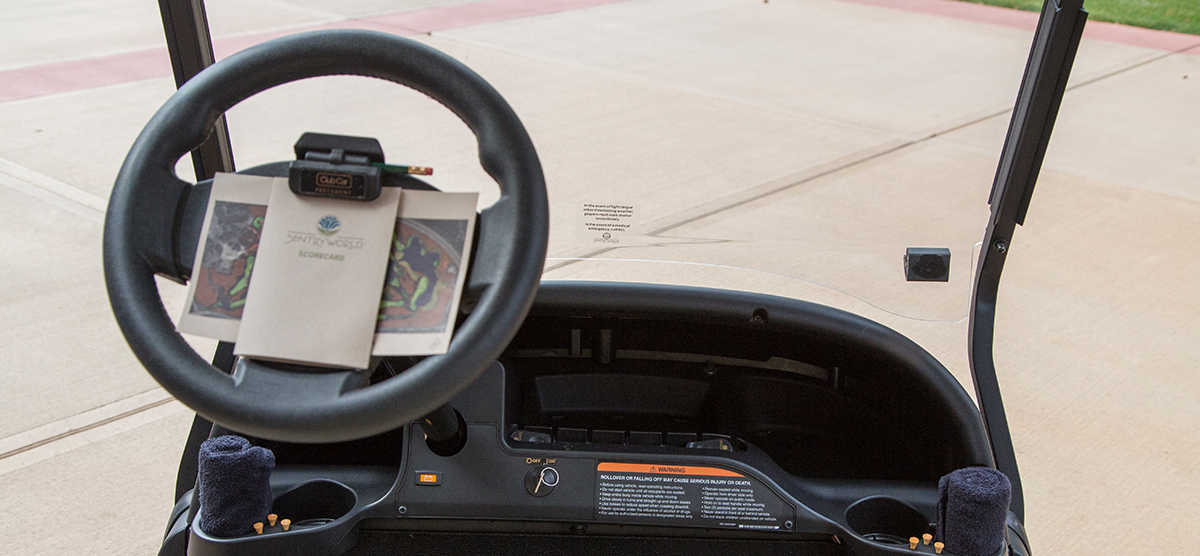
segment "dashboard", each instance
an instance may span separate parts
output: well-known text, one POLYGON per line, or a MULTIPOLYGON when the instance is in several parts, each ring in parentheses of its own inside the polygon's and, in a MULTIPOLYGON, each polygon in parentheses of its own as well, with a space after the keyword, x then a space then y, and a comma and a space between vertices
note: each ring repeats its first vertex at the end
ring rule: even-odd
MULTIPOLYGON (((958 382, 928 353, 895 331, 848 313, 800 301, 748 293, 666 286, 578 282, 544 284, 527 320, 504 354, 451 403, 468 431, 462 449, 450 456, 436 454, 415 424, 367 439, 332 445, 308 445, 255 441, 275 451, 278 465, 272 477, 276 513, 293 524, 288 531, 268 528, 262 535, 217 540, 192 526, 188 554, 364 554, 573 552, 639 554, 707 553, 868 554, 911 553, 908 538, 932 531, 941 475, 962 467, 987 464, 991 458, 976 408, 958 382)), ((396 357, 383 363, 372 380, 386 380, 413 362, 396 357)), ((188 517, 178 514, 172 530, 185 531, 188 517)))

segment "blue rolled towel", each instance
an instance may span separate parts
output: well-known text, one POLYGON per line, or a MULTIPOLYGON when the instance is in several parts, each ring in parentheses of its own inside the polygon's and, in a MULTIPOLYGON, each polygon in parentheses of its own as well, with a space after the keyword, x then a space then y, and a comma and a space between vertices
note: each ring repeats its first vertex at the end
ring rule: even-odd
POLYGON ((274 455, 270 450, 260 447, 253 447, 247 439, 232 434, 206 440, 200 447, 197 486, 200 503, 200 524, 203 530, 212 536, 226 538, 248 534, 255 523, 264 521, 271 509, 272 499, 269 481, 271 472, 275 465, 274 455))
POLYGON ((1006 536, 1006 524, 1011 496, 1011 484, 1008 478, 998 470, 986 467, 970 467, 954 471, 939 480, 939 497, 937 508, 937 538, 945 544, 945 550, 957 556, 993 556, 999 552, 1006 536))

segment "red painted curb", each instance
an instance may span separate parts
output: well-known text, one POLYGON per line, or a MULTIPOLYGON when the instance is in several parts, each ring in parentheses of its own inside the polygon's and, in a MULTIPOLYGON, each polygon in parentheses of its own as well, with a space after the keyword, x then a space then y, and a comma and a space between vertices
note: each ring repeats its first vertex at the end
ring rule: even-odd
MULTIPOLYGON (((341 21, 297 29, 213 40, 217 59, 268 40, 298 32, 324 29, 347 28, 369 29, 407 36, 493 22, 536 16, 620 2, 626 0, 485 0, 472 3, 341 21)), ((172 75, 166 47, 25 67, 0 72, 0 103, 172 75)))

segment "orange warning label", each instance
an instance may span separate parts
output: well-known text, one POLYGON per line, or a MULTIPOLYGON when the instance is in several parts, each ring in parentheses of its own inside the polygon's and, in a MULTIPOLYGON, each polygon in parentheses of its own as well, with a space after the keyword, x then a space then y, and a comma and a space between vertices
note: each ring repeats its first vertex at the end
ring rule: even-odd
POLYGON ((739 477, 744 477, 744 475, 725 469, 710 467, 651 464, 632 464, 605 462, 598 463, 597 471, 604 472, 620 472, 629 473, 683 475, 694 476, 739 477))

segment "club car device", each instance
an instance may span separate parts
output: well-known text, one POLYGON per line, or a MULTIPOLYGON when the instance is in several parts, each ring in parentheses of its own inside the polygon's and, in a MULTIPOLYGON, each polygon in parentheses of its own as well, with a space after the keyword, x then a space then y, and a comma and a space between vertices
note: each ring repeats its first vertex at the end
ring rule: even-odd
MULTIPOLYGON (((1086 18, 1081 0, 1046 0, 991 193, 991 217, 977 254, 971 288, 969 355, 978 405, 939 361, 900 332, 844 310, 785 297, 739 291, 635 283, 542 281, 551 224, 539 156, 518 117, 496 90, 459 62, 417 42, 376 32, 345 30, 312 32, 272 40, 214 63, 201 0, 160 0, 178 91, 151 119, 128 153, 111 195, 104 231, 105 276, 115 317, 136 356, 161 385, 198 413, 180 465, 175 498, 160 556, 456 554, 752 554, 1028 556, 1021 483, 992 358, 996 291, 1016 225, 1023 222, 1086 18), (476 134, 481 166, 499 184, 500 199, 478 215, 477 237, 454 339, 444 356, 385 358, 371 369, 322 369, 233 357, 233 345, 221 342, 211 363, 197 355, 176 331, 159 298, 155 275, 183 283, 190 278, 214 171, 233 171, 223 112, 274 85, 326 75, 368 76, 410 87, 446 106, 476 134), (257 471, 236 475, 251 486, 218 484, 198 461, 220 466, 241 457, 257 471), (200 182, 186 183, 171 170, 190 151, 200 182)), ((383 170, 378 141, 313 134, 297 144, 297 160, 249 168, 244 174, 291 177, 295 193, 370 199, 383 187, 433 189, 418 177, 383 170)), ((920 287, 943 287, 954 260, 937 245, 897 252, 895 272, 920 287)))

